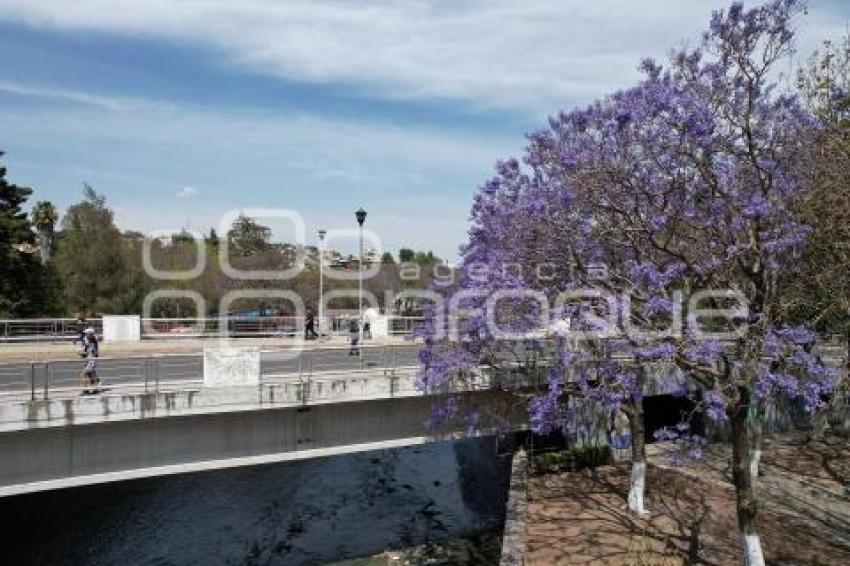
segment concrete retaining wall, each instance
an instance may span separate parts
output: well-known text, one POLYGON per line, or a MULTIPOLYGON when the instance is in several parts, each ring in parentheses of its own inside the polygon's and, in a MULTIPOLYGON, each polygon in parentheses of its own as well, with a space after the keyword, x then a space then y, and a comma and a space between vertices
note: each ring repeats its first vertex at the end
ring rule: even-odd
POLYGON ((500 566, 521 566, 525 564, 526 542, 526 536, 525 532, 527 516, 527 476, 528 468, 527 453, 521 449, 515 453, 512 464, 510 488, 506 511, 506 518, 503 536, 500 566))

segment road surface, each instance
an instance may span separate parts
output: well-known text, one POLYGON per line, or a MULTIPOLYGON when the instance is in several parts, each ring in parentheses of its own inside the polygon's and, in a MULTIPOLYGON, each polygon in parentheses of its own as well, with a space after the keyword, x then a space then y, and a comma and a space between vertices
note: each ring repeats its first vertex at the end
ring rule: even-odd
MULTIPOLYGON (((261 373, 263 377, 297 377, 302 374, 315 374, 333 372, 348 372, 363 369, 373 369, 414 366, 418 364, 417 356, 419 345, 364 346, 361 357, 349 355, 348 348, 317 348, 298 352, 281 350, 261 351, 261 373)), ((164 385, 203 380, 203 356, 199 354, 176 354, 172 355, 105 358, 98 359, 97 371, 102 380, 111 388, 157 382, 164 385)), ((27 362, 0 363, 0 394, 29 392, 34 388, 41 398, 44 389, 46 376, 49 389, 65 389, 80 386, 79 375, 86 362, 83 358, 77 360, 63 360, 31 363, 27 362), (30 374, 35 371, 34 387, 30 374)))

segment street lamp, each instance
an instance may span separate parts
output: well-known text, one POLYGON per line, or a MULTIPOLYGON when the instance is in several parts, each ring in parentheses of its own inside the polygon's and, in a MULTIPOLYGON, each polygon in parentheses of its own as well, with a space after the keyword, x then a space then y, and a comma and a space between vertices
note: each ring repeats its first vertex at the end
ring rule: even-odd
POLYGON ((319 332, 319 336, 322 337, 323 321, 323 268, 325 253, 325 246, 324 242, 327 231, 325 229, 318 230, 318 234, 320 241, 319 262, 320 270, 319 293, 318 320, 319 332))
POLYGON ((366 219, 367 213, 362 207, 355 212, 355 214, 359 227, 359 250, 358 273, 358 314, 359 342, 362 348, 363 338, 363 314, 362 310, 363 288, 363 272, 362 268, 363 260, 363 225, 366 219))

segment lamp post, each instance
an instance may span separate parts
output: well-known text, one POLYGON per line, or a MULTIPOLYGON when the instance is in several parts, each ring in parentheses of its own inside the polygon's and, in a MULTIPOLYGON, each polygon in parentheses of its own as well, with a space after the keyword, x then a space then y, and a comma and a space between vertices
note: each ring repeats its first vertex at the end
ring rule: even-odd
POLYGON ((323 268, 325 252, 325 247, 324 242, 327 230, 321 229, 317 231, 320 241, 319 262, 320 270, 319 293, 318 318, 319 336, 323 336, 322 332, 323 326, 323 268))
POLYGON ((363 288, 363 272, 362 268, 363 258, 363 225, 367 216, 367 212, 361 207, 355 214, 359 227, 359 249, 358 272, 358 314, 359 342, 362 348, 363 336, 363 314, 362 310, 363 288))

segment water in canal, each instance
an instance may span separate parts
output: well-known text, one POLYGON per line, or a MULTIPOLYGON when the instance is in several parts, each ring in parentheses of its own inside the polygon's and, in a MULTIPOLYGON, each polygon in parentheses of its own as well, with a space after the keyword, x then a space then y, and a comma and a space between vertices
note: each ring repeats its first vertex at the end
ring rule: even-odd
POLYGON ((465 557, 470 555, 469 544, 478 563, 498 563, 498 537, 503 523, 510 464, 510 457, 497 455, 494 439, 476 439, 302 461, 124 482, 0 499, 0 519, 3 526, 0 565, 99 565, 324 564, 331 563, 382 564, 382 558, 367 559, 386 550, 419 547, 417 557, 427 556, 421 545, 436 542, 445 563, 459 560, 445 559, 446 549, 463 540, 465 557))

